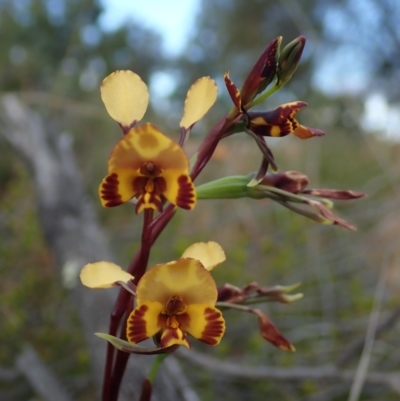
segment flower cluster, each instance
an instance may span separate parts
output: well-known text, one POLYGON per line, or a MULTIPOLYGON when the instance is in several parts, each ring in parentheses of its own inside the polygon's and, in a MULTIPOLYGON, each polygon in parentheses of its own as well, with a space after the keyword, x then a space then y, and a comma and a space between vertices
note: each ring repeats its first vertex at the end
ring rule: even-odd
MULTIPOLYGON (((183 345, 190 348, 190 344, 187 338, 187 333, 208 345, 218 345, 225 331, 225 322, 220 311, 215 306, 218 296, 217 287, 210 273, 213 268, 225 260, 225 255, 221 247, 215 242, 197 243, 188 248, 179 260, 163 264, 158 264, 149 269, 139 281, 137 287, 133 285, 134 277, 111 262, 99 262, 86 265, 81 272, 81 280, 84 285, 91 288, 108 288, 117 285, 122 285, 136 297, 136 307, 130 314, 127 320, 127 326, 126 337, 130 343, 136 344, 153 337, 155 343, 161 350, 177 345, 183 345)), ((126 344, 125 351, 141 353, 140 348, 126 344)))
MULTIPOLYGON (((289 294, 298 285, 265 287, 252 283, 241 288, 226 284, 218 288, 209 271, 225 260, 225 253, 216 242, 197 243, 188 248, 179 259, 147 268, 152 245, 173 216, 177 208, 192 210, 198 200, 235 198, 270 199, 293 211, 323 224, 333 224, 352 229, 353 225, 338 217, 331 210, 333 204, 329 199, 354 199, 364 195, 353 191, 326 189, 308 189, 308 178, 304 174, 293 171, 279 172, 273 154, 266 141, 265 137, 282 137, 292 134, 302 139, 323 136, 323 131, 302 125, 297 119, 297 113, 308 104, 299 100, 281 105, 270 111, 255 111, 251 109, 278 90, 290 80, 298 65, 306 40, 300 35, 281 50, 281 36, 271 41, 247 77, 240 91, 225 72, 224 82, 233 104, 232 109, 210 130, 190 164, 183 147, 192 128, 212 107, 217 97, 217 84, 209 77, 202 77, 193 84, 187 93, 180 125, 180 140, 175 142, 150 123, 137 125, 146 112, 150 96, 146 85, 133 71, 117 71, 105 78, 101 86, 101 96, 108 113, 122 129, 123 136, 115 146, 108 160, 108 172, 99 187, 100 202, 105 207, 113 207, 129 202, 134 203, 136 213, 144 212, 141 245, 127 272, 112 263, 103 261, 85 265, 81 272, 81 282, 89 288, 107 288, 117 286, 121 288, 109 332, 96 334, 110 343, 107 356, 104 392, 118 388, 123 370, 115 366, 117 359, 124 366, 128 354, 168 354, 183 345, 190 349, 189 335, 211 346, 219 344, 225 332, 225 321, 220 310, 230 309, 256 315, 262 337, 282 350, 294 351, 294 347, 279 331, 267 316, 252 304, 270 301, 288 303, 301 299, 302 294, 289 294), (243 131, 254 139, 262 154, 262 162, 257 172, 242 176, 223 177, 196 187, 193 182, 208 162, 220 140, 243 131), (137 344, 151 338, 156 347, 145 347, 137 344), (113 347, 122 352, 115 360, 113 347), (153 218, 153 212, 158 212, 157 218, 153 218), (122 321, 124 329, 118 332, 122 321)), ((146 379, 141 399, 149 399, 151 386, 150 381, 146 379)))

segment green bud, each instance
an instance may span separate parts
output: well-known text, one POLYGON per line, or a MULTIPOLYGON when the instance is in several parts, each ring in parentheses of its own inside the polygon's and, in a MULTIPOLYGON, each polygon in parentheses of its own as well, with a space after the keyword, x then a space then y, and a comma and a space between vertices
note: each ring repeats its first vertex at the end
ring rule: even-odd
POLYGON ((200 185, 196 187, 197 197, 199 200, 212 199, 234 199, 247 197, 255 199, 262 199, 267 198, 274 199, 278 197, 282 200, 293 201, 292 197, 301 189, 307 185, 308 181, 307 177, 300 173, 291 171, 287 172, 274 174, 268 172, 258 185, 251 186, 249 185, 254 179, 256 173, 251 173, 247 175, 241 175, 225 177, 200 185), (292 190, 292 193, 286 190, 292 190))
POLYGON ((213 199, 232 199, 243 198, 248 196, 248 190, 247 185, 250 179, 249 176, 228 176, 230 177, 225 177, 200 185, 196 187, 197 197, 198 200, 213 199))
MULTIPOLYGON (((303 195, 304 187, 308 181, 307 177, 303 174, 289 171, 284 173, 267 174, 261 181, 252 186, 248 185, 254 182, 255 173, 243 176, 229 176, 200 185, 196 188, 198 200, 215 199, 234 199, 246 197, 256 199, 270 199, 277 202, 291 211, 304 216, 324 225, 337 225, 352 230, 357 229, 353 225, 337 216, 330 210, 333 205, 331 201, 327 199, 313 200, 303 195), (297 205, 304 205, 307 207, 300 207, 297 205)), ((289 286, 287 290, 292 289, 289 286)))
POLYGON ((285 46, 285 47, 280 54, 278 60, 278 67, 277 71, 278 81, 278 86, 281 87, 290 80, 297 68, 304 48, 306 40, 304 36, 300 36, 285 46))

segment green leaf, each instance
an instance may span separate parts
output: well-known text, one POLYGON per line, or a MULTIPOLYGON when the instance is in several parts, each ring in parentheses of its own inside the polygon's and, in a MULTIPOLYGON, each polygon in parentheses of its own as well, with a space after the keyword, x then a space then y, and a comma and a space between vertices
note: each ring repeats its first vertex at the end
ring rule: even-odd
POLYGON ((165 348, 155 347, 153 348, 140 346, 121 339, 117 337, 104 333, 95 333, 95 335, 109 342, 116 348, 121 351, 129 353, 140 354, 152 355, 154 354, 169 353, 180 347, 175 345, 170 347, 165 348))

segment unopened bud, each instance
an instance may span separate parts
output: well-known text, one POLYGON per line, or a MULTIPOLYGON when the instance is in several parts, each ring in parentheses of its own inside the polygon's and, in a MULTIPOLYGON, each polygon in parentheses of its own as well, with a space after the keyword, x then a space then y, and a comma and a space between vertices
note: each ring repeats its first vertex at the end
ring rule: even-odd
POLYGON ((226 301, 233 302, 231 301, 239 302, 243 300, 245 296, 244 291, 238 287, 232 285, 228 283, 227 283, 222 286, 218 288, 218 299, 217 297, 218 302, 228 302, 226 301))
POLYGON ((365 196, 365 193, 349 190, 324 189, 306 189, 302 191, 302 193, 318 197, 322 197, 326 198, 342 200, 348 200, 360 198, 365 196))
POLYGON ((322 218, 326 220, 323 224, 332 224, 336 225, 352 230, 356 230, 356 227, 350 223, 343 219, 337 216, 327 207, 322 203, 318 201, 314 200, 309 200, 309 205, 316 209, 319 213, 322 218))
POLYGON ((308 177, 301 173, 294 171, 288 171, 279 173, 267 173, 260 181, 257 185, 249 186, 249 182, 253 181, 256 173, 252 173, 247 175, 228 176, 202 184, 196 187, 197 199, 201 200, 212 199, 234 199, 248 197, 255 199, 271 198, 267 187, 274 187, 287 192, 287 195, 300 193, 308 185, 308 177))
POLYGON ((257 94, 261 93, 272 81, 275 77, 277 65, 277 55, 282 38, 279 37, 271 41, 260 57, 247 77, 240 91, 242 104, 245 106, 253 100, 257 94))
POLYGON ((268 341, 275 346, 285 351, 290 351, 294 352, 295 348, 280 332, 272 322, 263 312, 258 309, 251 309, 249 311, 257 315, 258 319, 259 326, 262 337, 268 341))
POLYGON ((305 174, 295 171, 285 171, 287 172, 275 173, 267 173, 266 175, 260 183, 260 185, 266 185, 275 187, 286 191, 292 193, 297 194, 303 191, 307 186, 309 182, 308 178, 305 174))
POLYGON ((248 196, 247 192, 247 185, 249 181, 249 176, 229 176, 214 180, 196 187, 197 198, 198 200, 213 199, 233 199, 242 198, 248 196))
POLYGON ((278 80, 278 84, 280 87, 289 81, 296 70, 298 66, 305 44, 306 40, 304 36, 300 36, 285 46, 285 47, 280 54, 278 60, 278 67, 277 72, 278 80))

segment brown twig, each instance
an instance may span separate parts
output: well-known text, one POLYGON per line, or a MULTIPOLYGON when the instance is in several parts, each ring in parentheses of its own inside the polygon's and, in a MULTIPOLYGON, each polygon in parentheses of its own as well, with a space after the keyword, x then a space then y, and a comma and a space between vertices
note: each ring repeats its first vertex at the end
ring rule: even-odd
MULTIPOLYGON (((365 341, 365 337, 364 335, 361 337, 356 339, 340 357, 336 363, 336 367, 342 367, 350 363, 352 359, 359 356, 363 348, 365 341)), ((396 323, 400 317, 400 306, 395 309, 384 319, 379 323, 376 329, 375 336, 377 338, 381 336, 384 332, 391 329, 396 323)))
MULTIPOLYGON (((333 381, 337 380, 350 381, 354 379, 355 371, 350 371, 339 370, 332 366, 319 366, 315 367, 301 366, 290 368, 260 366, 256 367, 243 366, 243 364, 230 361, 222 362, 212 357, 200 353, 193 350, 188 351, 183 349, 176 351, 176 356, 208 371, 215 372, 219 375, 227 376, 231 379, 253 380, 252 381, 267 379, 299 381, 304 380, 320 380, 333 381)), ((375 372, 369 373, 366 377, 367 382, 378 384, 385 384, 391 386, 394 390, 400 394, 400 390, 394 388, 393 383, 400 378, 400 371, 388 373, 375 372)))

